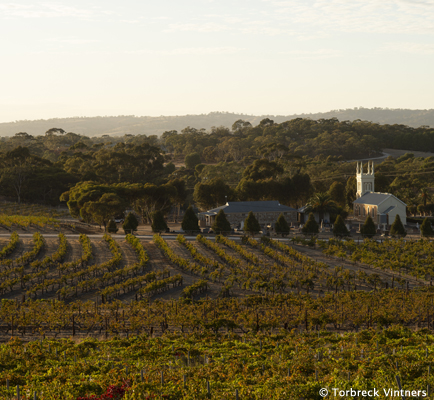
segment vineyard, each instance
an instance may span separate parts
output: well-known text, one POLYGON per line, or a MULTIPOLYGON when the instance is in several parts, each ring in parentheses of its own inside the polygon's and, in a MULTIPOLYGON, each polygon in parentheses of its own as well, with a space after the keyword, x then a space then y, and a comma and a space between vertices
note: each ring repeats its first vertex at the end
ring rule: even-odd
POLYGON ((320 246, 324 249, 325 254, 346 258, 356 263, 361 262, 382 270, 388 270, 400 273, 407 274, 424 279, 431 280, 430 276, 434 276, 434 248, 428 240, 421 239, 417 241, 391 240, 386 240, 379 243, 372 240, 365 240, 362 244, 358 245, 352 240, 344 241, 332 240, 328 242, 320 242, 320 246))
POLYGON ((57 219, 62 217, 66 217, 70 216, 69 210, 63 209, 58 209, 49 207, 42 205, 18 203, 0 203, 0 215, 15 215, 33 217, 43 217, 57 219))
MULTIPOLYGON (((78 302, 91 301, 98 305, 115 304, 122 309, 122 302, 143 302, 147 304, 157 300, 193 302, 205 297, 209 299, 238 299, 258 297, 308 298, 311 303, 324 302, 327 298, 345 295, 357 301, 366 295, 363 306, 370 304, 375 297, 388 293, 386 297, 390 301, 395 297, 415 295, 425 299, 431 293, 430 260, 434 251, 432 243, 423 240, 412 244, 416 250, 410 266, 401 260, 411 249, 409 242, 388 241, 381 244, 367 240, 359 246, 351 242, 338 242, 318 243, 320 250, 266 238, 259 239, 245 238, 240 242, 218 235, 214 241, 199 234, 195 240, 188 240, 180 234, 174 241, 155 234, 152 241, 141 240, 129 234, 123 239, 115 239, 108 235, 91 239, 85 233, 71 239, 60 233, 57 238, 46 238, 36 231, 32 240, 20 239, 18 234, 12 233, 9 240, 2 239, 3 245, 0 251, 0 289, 3 301, 14 300, 20 308, 29 301, 61 301, 71 307, 78 302)), ((364 306, 346 313, 354 317, 363 310, 364 306)), ((340 325, 347 325, 352 329, 358 324, 347 321, 340 325)), ((309 305, 302 305, 299 310, 308 310, 309 305)), ((299 318, 292 315, 290 320, 294 321, 299 318)), ((368 328, 370 323, 363 322, 368 328)))
POLYGON ((358 245, 351 241, 310 242, 301 240, 281 241, 268 238, 243 238, 240 242, 220 235, 212 239, 199 235, 193 240, 155 235, 151 241, 128 235, 124 238, 79 236, 70 237, 61 233, 56 237, 45 237, 36 231, 31 239, 23 239, 15 232, 7 239, 0 239, 0 288, 2 295, 0 311, 0 337, 5 343, 0 348, 0 383, 0 397, 15 396, 19 389, 21 398, 32 399, 35 391, 41 399, 75 399, 93 394, 95 399, 117 398, 132 399, 152 398, 231 399, 238 395, 240 399, 317 399, 319 388, 348 388, 395 387, 395 377, 399 374, 404 388, 424 390, 433 382, 427 371, 431 362, 434 324, 434 290, 431 285, 431 262, 434 252, 434 244, 428 241, 406 242, 393 239, 382 243, 366 241, 358 245))
POLYGON ((55 231, 74 232, 75 228, 75 224, 71 224, 71 222, 61 222, 65 218, 69 219, 71 218, 68 210, 64 210, 52 208, 46 206, 30 204, 0 203, 0 233, 19 231, 25 233, 31 231, 41 231, 48 232, 55 231))
POLYGON ((372 330, 342 335, 329 332, 246 335, 242 338, 231 333, 194 333, 190 335, 171 334, 158 338, 151 338, 147 335, 124 338, 116 337, 108 341, 89 339, 77 344, 70 340, 41 340, 24 345, 18 338, 0 346, 0 362, 5 370, 0 373, 0 380, 5 383, 0 389, 1 397, 7 399, 19 393, 25 400, 37 398, 47 400, 60 399, 64 400, 111 399, 139 400, 146 399, 277 399, 282 400, 303 399, 320 400, 319 389, 326 388, 334 399, 332 388, 363 390, 380 389, 379 399, 401 398, 384 395, 383 389, 399 391, 395 380, 397 375, 406 393, 415 395, 407 398, 422 398, 434 383, 430 368, 434 361, 434 354, 431 349, 434 339, 428 332, 420 331, 416 333, 402 328, 391 328, 380 332, 372 330))

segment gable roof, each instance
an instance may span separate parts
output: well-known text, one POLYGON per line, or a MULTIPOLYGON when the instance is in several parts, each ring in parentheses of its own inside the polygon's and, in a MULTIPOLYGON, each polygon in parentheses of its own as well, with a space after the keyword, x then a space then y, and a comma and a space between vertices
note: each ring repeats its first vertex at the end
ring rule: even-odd
POLYGON ((392 206, 386 209, 386 210, 381 213, 381 214, 385 214, 385 215, 392 211, 394 208, 395 210, 395 206, 392 206))
POLYGON ((382 203, 387 199, 391 197, 392 197, 401 203, 406 206, 406 204, 393 195, 389 193, 371 192, 366 192, 352 203, 359 204, 379 205, 382 203))
POLYGON ((243 201, 239 202, 228 202, 224 205, 207 211, 199 214, 206 215, 213 215, 218 213, 222 208, 226 214, 243 213, 247 213, 251 211, 255 213, 260 212, 282 212, 297 211, 293 208, 288 206, 282 205, 277 201, 243 201))

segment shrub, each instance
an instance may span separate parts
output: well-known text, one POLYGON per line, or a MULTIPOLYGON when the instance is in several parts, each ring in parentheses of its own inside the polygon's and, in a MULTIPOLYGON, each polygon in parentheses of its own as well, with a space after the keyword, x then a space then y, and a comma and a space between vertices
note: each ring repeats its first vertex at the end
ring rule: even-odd
POLYGON ((118 230, 116 222, 114 220, 110 220, 107 227, 107 231, 110 233, 117 233, 118 230))
POLYGON ((223 234, 228 233, 231 231, 231 226, 222 208, 216 216, 214 224, 212 225, 212 229, 215 233, 219 234, 223 234))
POLYGON ((288 235, 290 231, 290 228, 288 224, 283 215, 284 214, 280 214, 275 224, 275 230, 277 234, 281 234, 283 238, 286 235, 288 235))
POLYGON ((187 209, 184 215, 184 217, 181 226, 184 231, 189 233, 196 232, 200 231, 198 224, 198 219, 194 211, 192 206, 190 205, 187 209))
POLYGON ((151 229, 152 227, 152 232, 157 233, 165 232, 168 228, 168 226, 161 211, 156 211, 152 216, 152 222, 151 229))
POLYGON ((430 220, 427 218, 425 218, 420 226, 421 235, 424 237, 429 237, 434 235, 434 232, 432 228, 430 220))
POLYGON ((201 158, 199 154, 195 152, 196 153, 193 153, 186 155, 184 160, 186 168, 190 169, 194 169, 196 166, 197 165, 201 163, 201 158))
POLYGON ((244 230, 245 232, 249 232, 252 236, 255 234, 260 232, 261 228, 260 224, 259 223, 254 215, 252 211, 250 211, 244 223, 244 230))
POLYGON ((400 218, 399 214, 397 214, 393 223, 390 230, 390 234, 393 236, 398 236, 402 237, 406 236, 406 231, 404 227, 400 218))
POLYGON ((310 213, 307 221, 303 227, 302 229, 302 233, 306 235, 314 235, 319 233, 319 227, 317 222, 316 221, 313 213, 310 213))
POLYGON ((363 226, 361 228, 361 233, 363 237, 372 238, 376 233, 376 228, 373 220, 371 216, 369 215, 368 215, 363 226))
POLYGON ((136 231, 139 223, 136 217, 133 213, 129 213, 126 218, 122 226, 122 227, 127 235, 127 233, 133 233, 131 232, 136 231))
POLYGON ((349 236, 349 232, 344 222, 343 218, 339 215, 338 215, 335 221, 333 228, 333 235, 336 237, 342 237, 349 236))

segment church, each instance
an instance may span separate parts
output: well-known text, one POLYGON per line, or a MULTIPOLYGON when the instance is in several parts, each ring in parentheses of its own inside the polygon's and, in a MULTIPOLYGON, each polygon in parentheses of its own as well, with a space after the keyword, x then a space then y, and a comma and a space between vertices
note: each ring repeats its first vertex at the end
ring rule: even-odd
POLYGON ((364 174, 363 162, 357 163, 356 175, 357 179, 357 198, 353 203, 355 219, 364 222, 369 214, 376 224, 386 228, 394 222, 396 215, 399 215, 403 224, 406 225, 406 204, 390 193, 385 193, 375 192, 374 179, 375 181, 374 170, 374 161, 368 161, 367 170, 364 174))

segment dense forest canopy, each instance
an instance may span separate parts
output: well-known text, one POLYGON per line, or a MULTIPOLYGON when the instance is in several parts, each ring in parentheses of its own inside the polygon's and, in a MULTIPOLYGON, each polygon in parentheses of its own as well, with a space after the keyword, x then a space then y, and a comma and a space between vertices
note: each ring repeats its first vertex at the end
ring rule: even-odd
MULTIPOLYGON (((0 141, 0 187, 4 196, 20 201, 58 204, 60 200, 67 202, 73 215, 87 220, 106 224, 110 216, 126 208, 134 208, 146 221, 157 211, 167 214, 174 206, 184 207, 193 202, 202 210, 219 206, 228 200, 278 200, 283 204, 295 207, 303 205, 316 193, 328 193, 340 207, 339 212, 350 212, 355 191, 355 160, 380 156, 383 148, 404 148, 417 150, 434 151, 434 129, 425 127, 413 128, 402 125, 384 125, 363 121, 340 121, 336 118, 315 120, 299 118, 279 123, 265 117, 255 126, 243 119, 238 119, 228 128, 221 126, 205 130, 188 126, 179 131, 166 131, 160 136, 134 135, 90 137, 66 131, 59 127, 51 127, 42 135, 34 136, 22 131, 0 141)), ((410 153, 397 159, 389 158, 376 166, 376 190, 392 192, 406 202, 410 209, 430 210, 434 158, 417 158, 410 153)))

